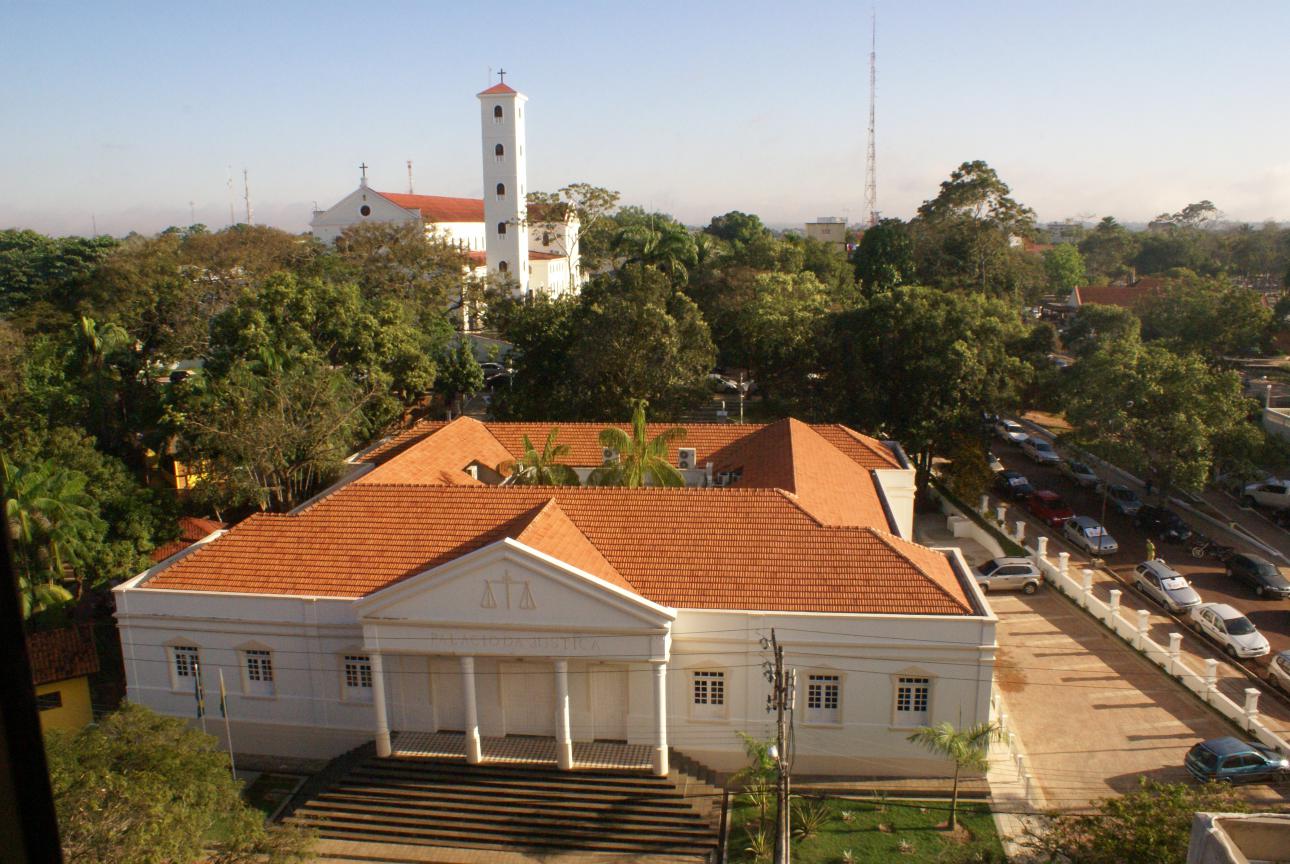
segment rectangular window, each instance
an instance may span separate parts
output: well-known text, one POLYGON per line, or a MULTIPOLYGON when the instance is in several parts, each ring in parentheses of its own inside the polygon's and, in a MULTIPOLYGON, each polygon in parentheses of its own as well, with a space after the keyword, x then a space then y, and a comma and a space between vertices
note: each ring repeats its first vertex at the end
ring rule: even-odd
POLYGON ((370 700, 373 683, 372 666, 369 657, 361 655, 345 655, 344 660, 344 682, 346 690, 346 698, 363 698, 364 694, 370 700))
POLYGON ((693 716, 701 718, 723 718, 725 714, 725 675, 724 671, 696 670, 692 672, 692 694, 693 716))
POLYGON ((899 677, 896 698, 896 725, 925 725, 928 719, 928 713, 930 686, 930 679, 925 677, 899 677))
POLYGON ((54 691, 42 694, 37 694, 36 698, 38 710, 43 711, 52 710, 61 708, 63 704, 61 695, 61 691, 54 691))
POLYGON ((275 693, 273 669, 270 651, 255 649, 243 651, 244 663, 244 692, 249 695, 264 696, 271 696, 275 693))
POLYGON ((810 674, 808 677, 806 721, 814 723, 840 723, 840 676, 833 674, 810 674))
POLYGON ((177 646, 171 649, 173 660, 172 669, 173 675, 172 686, 176 689, 192 689, 199 671, 199 656, 197 647, 187 646, 177 646))

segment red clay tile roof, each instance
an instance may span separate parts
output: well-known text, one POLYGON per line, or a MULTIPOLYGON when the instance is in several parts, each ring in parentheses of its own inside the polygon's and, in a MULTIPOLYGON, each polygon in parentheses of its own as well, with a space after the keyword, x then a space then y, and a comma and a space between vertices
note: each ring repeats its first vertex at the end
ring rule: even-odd
POLYGON ((1144 277, 1132 286, 1085 286, 1075 288, 1077 305, 1094 304, 1114 306, 1135 310, 1139 303, 1159 290, 1162 284, 1159 280, 1144 277))
POLYGON ((481 485, 465 471, 468 465, 478 463, 494 469, 503 462, 513 459, 512 453, 502 446, 483 423, 468 417, 462 417, 437 429, 429 436, 405 450, 400 457, 381 464, 354 482, 361 484, 472 485, 481 485))
POLYGON ((523 529, 513 539, 629 591, 634 591, 632 585, 623 578, 560 508, 553 498, 547 500, 523 529))
POLYGON ((54 630, 32 632, 25 635, 32 669, 33 683, 37 686, 93 674, 99 670, 99 661, 90 627, 86 624, 54 630))
POLYGON ((151 554, 152 560, 158 562, 173 555, 214 532, 227 527, 225 523, 200 517, 184 516, 179 519, 180 536, 175 540, 157 547, 151 554))
POLYGON ((566 257, 566 256, 550 253, 546 253, 538 251, 531 251, 528 253, 531 260, 552 260, 566 257))
POLYGON ((626 489, 575 487, 392 486, 352 484, 295 515, 256 514, 218 539, 151 577, 144 588, 360 597, 509 536, 577 558, 577 565, 605 578, 605 570, 576 539, 579 532, 638 595, 667 606, 693 608, 896 614, 973 614, 972 605, 946 558, 874 528, 823 527, 783 491, 764 489, 626 489), (550 507, 558 507, 571 525, 563 525, 550 507))
POLYGON ((514 94, 518 92, 504 83, 498 83, 476 95, 514 94))
POLYGON ((486 264, 487 258, 487 252, 484 250, 469 250, 467 253, 468 258, 472 264, 479 265, 486 264))
POLYGON ((416 194, 376 192, 380 195, 400 207, 413 210, 418 210, 424 219, 431 222, 450 222, 463 223, 484 221, 484 204, 483 199, 420 195, 416 194))

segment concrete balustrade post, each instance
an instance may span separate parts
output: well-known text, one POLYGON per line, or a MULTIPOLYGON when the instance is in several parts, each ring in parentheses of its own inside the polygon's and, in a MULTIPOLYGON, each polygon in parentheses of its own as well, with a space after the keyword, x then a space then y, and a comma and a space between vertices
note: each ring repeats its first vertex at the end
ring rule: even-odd
POLYGON ((980 497, 979 512, 984 515, 988 515, 990 510, 990 505, 989 496, 983 493, 980 497))
POLYGON ((1109 604, 1106 622, 1113 631, 1116 631, 1122 592, 1119 588, 1110 590, 1109 604))
POLYGON ((1039 535, 1036 541, 1036 564, 1047 559, 1049 538, 1043 535, 1039 535))
POLYGON ((1094 572, 1090 569, 1086 568, 1082 570, 1080 601, 1081 607, 1087 609, 1089 605, 1089 597, 1091 596, 1094 577, 1094 572))
POLYGON ((1016 520, 1014 524, 1015 538, 1019 544, 1024 544, 1025 538, 1026 523, 1022 520, 1016 520))
POLYGON ((1001 525, 1006 525, 1007 505, 1001 504, 996 507, 996 516, 997 522, 1001 525))
POLYGON ((1068 577, 1069 571, 1070 553, 1063 551, 1058 553, 1058 568, 1059 572, 1062 577, 1068 577))
POLYGON ((1260 692, 1257 688, 1245 688, 1244 693, 1245 699, 1244 703, 1245 725, 1245 730, 1250 732, 1259 715, 1258 703, 1260 692))
POLYGON ((1170 675, 1176 675, 1181 653, 1182 634, 1177 632, 1171 632, 1169 635, 1169 644, 1168 648, 1169 660, 1167 670, 1170 675))
POLYGON ((1204 660, 1205 666, 1205 680, 1206 692, 1205 697, 1207 702, 1212 702, 1217 693, 1217 671, 1218 661, 1213 658, 1208 658, 1204 660))
POLYGON ((1137 623, 1134 646, 1137 650, 1142 651, 1148 635, 1150 624, 1149 618, 1150 614, 1148 610, 1139 609, 1137 612, 1137 623))

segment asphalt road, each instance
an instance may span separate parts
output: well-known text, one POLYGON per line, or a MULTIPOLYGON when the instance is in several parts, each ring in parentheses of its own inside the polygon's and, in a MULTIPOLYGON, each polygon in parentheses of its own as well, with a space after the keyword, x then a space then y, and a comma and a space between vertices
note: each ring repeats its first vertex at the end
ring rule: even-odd
MULTIPOLYGON (((1248 586, 1226 576, 1222 565, 1216 561, 1192 559, 1187 548, 1154 538, 1157 556, 1191 580, 1204 602, 1221 602, 1229 604, 1246 614, 1271 645, 1273 653, 1290 648, 1290 600, 1260 600, 1248 586)), ((1180 631, 1180 626, 1149 599, 1131 588, 1134 567, 1146 558, 1146 534, 1135 527, 1132 518, 1121 514, 1107 501, 1105 525, 1119 544, 1119 553, 1107 557, 1106 564, 1123 584, 1123 608, 1146 608, 1152 612, 1152 637, 1164 644, 1170 631, 1180 631)), ((1019 448, 995 438, 990 447, 1007 468, 1023 473, 1036 489, 1049 489, 1060 494, 1077 514, 1101 519, 1102 495, 1093 490, 1079 488, 1055 467, 1041 466, 1031 461, 1019 448)), ((1219 648, 1198 635, 1189 633, 1184 642, 1186 653, 1199 657, 1211 656, 1226 661, 1219 648)), ((1053 538, 1050 542, 1050 556, 1064 549, 1072 552, 1072 567, 1086 566, 1078 560, 1084 557, 1059 540, 1061 530, 1045 529, 1044 533, 1053 538)), ((1266 679, 1269 657, 1242 661, 1262 679, 1266 679)), ((1264 712, 1290 716, 1290 700, 1276 699, 1284 710, 1272 711, 1274 697, 1264 696, 1264 712)), ((1010 502, 1009 522, 1019 517, 1025 510, 1021 502, 1010 502)), ((1189 523, 1193 529, 1212 536, 1214 532, 1209 526, 1189 523)), ((1029 540, 1039 523, 1027 513, 1029 540)), ((1237 543, 1238 550, 1259 553, 1255 548, 1237 543)), ((1232 686, 1222 688, 1230 695, 1237 695, 1232 686)))

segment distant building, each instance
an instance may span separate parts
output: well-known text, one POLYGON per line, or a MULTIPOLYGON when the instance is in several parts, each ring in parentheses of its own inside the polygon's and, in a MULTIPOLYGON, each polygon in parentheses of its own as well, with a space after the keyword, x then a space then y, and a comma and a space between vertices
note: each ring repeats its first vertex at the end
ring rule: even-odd
POLYGON ((84 625, 53 630, 32 632, 26 637, 42 730, 54 729, 77 730, 92 722, 93 716, 88 676, 99 671, 99 660, 90 628, 84 625))
POLYGON ((806 237, 817 241, 834 245, 839 251, 846 252, 846 219, 841 217, 818 217, 815 222, 809 222, 805 224, 806 237))
POLYGON ((172 556, 214 533, 222 531, 228 527, 226 523, 214 520, 189 516, 184 516, 179 519, 180 536, 175 540, 157 547, 151 554, 152 561, 159 562, 172 556))
POLYGON ((1164 279, 1148 276, 1136 279, 1129 284, 1114 284, 1099 286, 1089 286, 1077 287, 1071 292, 1069 305, 1074 308, 1087 304, 1109 305, 1134 310, 1146 298, 1157 294, 1164 287, 1164 279))

